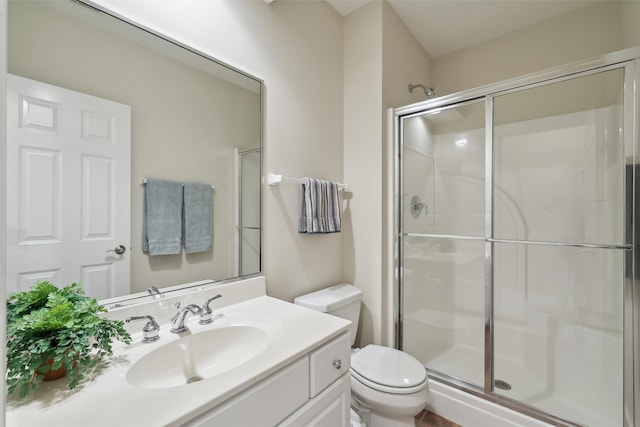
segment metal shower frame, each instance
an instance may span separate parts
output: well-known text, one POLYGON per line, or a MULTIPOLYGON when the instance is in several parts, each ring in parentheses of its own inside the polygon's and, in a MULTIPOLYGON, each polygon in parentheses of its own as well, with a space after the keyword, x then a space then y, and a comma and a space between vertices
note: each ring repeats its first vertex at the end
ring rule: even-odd
MULTIPOLYGON (((394 192, 392 196, 394 209, 391 241, 395 267, 394 284, 396 302, 394 306, 395 347, 403 349, 403 264, 404 260, 403 240, 408 234, 404 233, 402 197, 403 191, 403 166, 402 162, 403 120, 420 115, 429 110, 450 108, 468 103, 485 102, 485 236, 492 236, 493 170, 493 100, 495 96, 579 77, 617 68, 624 68, 624 141, 630 141, 634 166, 640 164, 640 46, 537 73, 389 110, 388 118, 393 137, 393 170, 394 192)), ((634 262, 626 263, 624 287, 623 390, 623 427, 640 427, 640 200, 640 169, 635 166, 632 181, 626 185, 633 185, 632 219, 627 226, 629 234, 624 245, 611 247, 627 250, 634 262)), ((505 242, 498 239, 480 237, 485 243, 485 268, 484 387, 482 388, 438 372, 428 371, 431 378, 463 391, 552 424, 560 426, 574 426, 571 422, 544 412, 518 401, 497 394, 493 391, 494 359, 492 248, 494 242, 505 242)), ((586 244, 581 246, 602 248, 608 246, 586 244)), ((462 236, 424 235, 428 237, 458 237, 462 236)))

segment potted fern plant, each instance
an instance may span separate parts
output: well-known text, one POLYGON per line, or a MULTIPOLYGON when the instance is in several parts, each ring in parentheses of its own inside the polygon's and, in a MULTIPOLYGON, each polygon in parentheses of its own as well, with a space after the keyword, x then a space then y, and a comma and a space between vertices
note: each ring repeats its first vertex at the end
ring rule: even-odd
POLYGON ((88 370, 107 355, 112 354, 112 341, 118 340, 128 344, 131 340, 129 333, 125 330, 123 322, 106 319, 99 314, 108 311, 94 299, 86 296, 80 285, 75 283, 59 289, 47 281, 40 281, 33 286, 31 290, 10 295, 7 301, 7 382, 9 394, 17 392, 20 398, 26 397, 31 391, 35 391, 43 380, 52 380, 65 375, 69 381, 69 388, 75 388, 88 370))

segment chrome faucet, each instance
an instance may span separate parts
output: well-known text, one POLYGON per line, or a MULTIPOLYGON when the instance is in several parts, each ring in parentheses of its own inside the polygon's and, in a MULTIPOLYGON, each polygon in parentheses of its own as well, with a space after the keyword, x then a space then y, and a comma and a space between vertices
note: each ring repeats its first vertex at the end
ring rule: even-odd
POLYGON ((223 296, 220 294, 218 294, 208 299, 207 299, 203 305, 202 310, 200 314, 200 318, 199 323, 203 325, 213 322, 212 315, 212 311, 210 307, 209 306, 210 302, 223 296))
POLYGON ((153 296, 154 299, 159 299, 164 297, 164 294, 160 292, 158 288, 155 286, 149 286, 147 290, 148 294, 153 296))
POLYGON ((175 306, 178 311, 171 319, 171 327, 170 331, 174 333, 180 333, 188 330, 188 327, 184 325, 186 317, 189 313, 201 315, 202 309, 198 306, 194 304, 189 304, 181 309, 181 305, 178 301, 175 306))
POLYGON ((125 322, 129 323, 133 321, 144 320, 148 320, 143 329, 143 338, 142 343, 148 343, 153 342, 159 339, 159 333, 160 327, 153 317, 150 315, 145 315, 141 316, 133 316, 126 318, 125 322))

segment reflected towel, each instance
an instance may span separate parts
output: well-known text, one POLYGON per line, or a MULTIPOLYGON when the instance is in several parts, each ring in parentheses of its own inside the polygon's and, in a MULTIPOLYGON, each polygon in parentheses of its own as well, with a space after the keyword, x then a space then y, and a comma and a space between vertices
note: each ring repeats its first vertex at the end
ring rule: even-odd
POLYGON ((182 210, 183 188, 182 183, 152 179, 148 179, 144 189, 142 241, 142 248, 144 252, 148 252, 150 256, 159 255, 179 254, 181 250, 182 234, 182 210))
POLYGON ((184 185, 184 245, 186 253, 204 252, 210 249, 212 244, 212 187, 208 184, 188 183, 184 185))
POLYGON ((308 234, 341 232, 341 217, 339 201, 339 189, 338 184, 328 181, 309 178, 302 178, 301 191, 301 212, 299 228, 299 232, 308 234))

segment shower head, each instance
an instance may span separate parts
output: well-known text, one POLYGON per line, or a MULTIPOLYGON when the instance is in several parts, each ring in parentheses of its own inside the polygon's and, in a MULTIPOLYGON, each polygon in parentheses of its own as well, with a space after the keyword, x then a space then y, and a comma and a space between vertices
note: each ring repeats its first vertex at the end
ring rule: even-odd
POLYGON ((435 96, 435 93, 434 88, 421 84, 413 84, 409 83, 408 88, 409 92, 412 93, 415 88, 422 88, 427 98, 431 98, 435 96))

